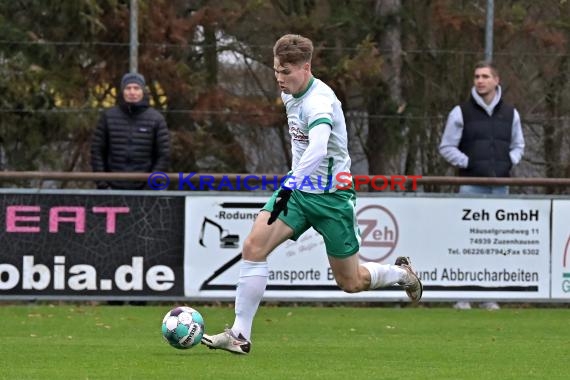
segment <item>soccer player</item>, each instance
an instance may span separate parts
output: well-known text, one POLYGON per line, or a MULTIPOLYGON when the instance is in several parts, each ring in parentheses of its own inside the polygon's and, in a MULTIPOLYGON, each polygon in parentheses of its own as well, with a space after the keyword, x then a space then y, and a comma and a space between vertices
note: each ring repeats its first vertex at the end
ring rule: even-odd
POLYGON ((360 239, 355 210, 355 189, 337 190, 335 177, 339 172, 349 173, 351 161, 348 153, 346 124, 340 102, 330 87, 312 75, 311 64, 313 45, 311 40, 299 35, 288 34, 280 38, 273 47, 275 77, 282 92, 282 99, 285 106, 292 143, 292 170, 289 177, 267 202, 257 217, 250 233, 244 242, 241 265, 235 300, 235 319, 232 327, 216 335, 204 335, 201 342, 212 349, 220 349, 239 354, 248 354, 251 349, 251 332, 254 317, 264 294, 269 273, 267 257, 278 246, 288 239, 297 240, 310 226, 323 236, 331 269, 338 286, 348 294, 398 284, 402 286, 413 303, 418 303, 422 296, 422 284, 412 269, 408 257, 399 257, 394 265, 371 262, 360 264, 358 256, 360 239), (302 186, 295 182, 308 177, 312 184, 322 184, 314 187, 302 186))

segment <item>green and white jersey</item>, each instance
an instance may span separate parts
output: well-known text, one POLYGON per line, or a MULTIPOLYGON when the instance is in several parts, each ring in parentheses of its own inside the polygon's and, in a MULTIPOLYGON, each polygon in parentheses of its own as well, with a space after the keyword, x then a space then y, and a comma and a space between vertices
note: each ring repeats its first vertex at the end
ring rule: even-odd
POLYGON ((335 192, 339 183, 337 176, 343 172, 341 186, 346 186, 346 182, 349 177, 351 162, 348 151, 347 129, 341 104, 331 88, 319 79, 311 78, 306 90, 301 93, 293 95, 282 93, 282 99, 286 109, 288 124, 292 147, 292 172, 295 177, 299 174, 302 178, 295 178, 296 188, 304 192, 314 193, 335 192), (331 132, 327 145, 327 153, 312 173, 295 173, 296 169, 309 144, 309 132, 313 127, 325 123, 331 127, 331 132))

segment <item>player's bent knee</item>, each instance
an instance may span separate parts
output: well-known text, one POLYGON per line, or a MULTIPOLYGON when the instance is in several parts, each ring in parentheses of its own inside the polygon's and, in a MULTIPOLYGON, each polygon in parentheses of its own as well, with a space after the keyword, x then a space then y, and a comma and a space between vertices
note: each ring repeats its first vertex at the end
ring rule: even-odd
POLYGON ((345 286, 340 288, 347 293, 357 293, 361 291, 362 289, 358 286, 345 286))
POLYGON ((254 243, 251 238, 246 238, 244 241, 242 248, 242 257, 247 260, 253 258, 256 248, 254 243))
POLYGON ((337 284, 344 292, 349 293, 358 293, 358 292, 362 291, 362 287, 357 282, 351 281, 336 280, 337 284))
POLYGON ((262 258, 262 254, 263 248, 260 241, 258 241, 254 238, 249 237, 245 239, 242 249, 242 255, 243 259, 248 260, 257 261, 262 258))

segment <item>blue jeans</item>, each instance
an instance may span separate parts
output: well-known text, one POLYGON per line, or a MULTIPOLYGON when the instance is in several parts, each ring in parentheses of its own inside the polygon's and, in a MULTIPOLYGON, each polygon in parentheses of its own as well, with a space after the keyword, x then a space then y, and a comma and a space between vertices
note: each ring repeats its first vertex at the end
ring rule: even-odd
POLYGON ((469 194, 486 194, 501 195, 505 195, 509 194, 509 186, 497 186, 475 185, 461 185, 458 193, 469 194))
MULTIPOLYGON (((501 195, 505 195, 509 194, 509 186, 496 186, 474 185, 461 185, 458 193, 469 194, 486 194, 501 195)), ((498 304, 495 302, 483 302, 479 306, 489 309, 493 309, 499 308, 498 304)), ((455 304, 454 308, 469 308, 471 307, 469 302, 460 300, 455 304)))

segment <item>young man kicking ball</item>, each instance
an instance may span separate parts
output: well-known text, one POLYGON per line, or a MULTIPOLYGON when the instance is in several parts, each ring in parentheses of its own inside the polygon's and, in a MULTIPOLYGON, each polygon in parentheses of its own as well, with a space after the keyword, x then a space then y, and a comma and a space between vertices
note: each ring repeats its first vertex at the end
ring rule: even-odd
POLYGON ((402 286, 413 303, 419 302, 422 296, 422 284, 412 269, 408 257, 399 257, 394 265, 371 262, 360 264, 358 256, 360 239, 355 210, 356 195, 354 189, 337 190, 336 175, 342 172, 349 173, 351 161, 348 152, 346 126, 341 104, 330 87, 312 75, 311 66, 313 47, 311 40, 302 36, 288 34, 278 40, 273 49, 275 74, 286 110, 292 146, 292 172, 281 188, 274 193, 257 217, 250 233, 244 242, 241 265, 235 303, 235 319, 232 327, 216 335, 203 335, 202 343, 213 349, 220 349, 239 354, 248 354, 251 349, 251 332, 254 317, 264 294, 269 273, 267 258, 274 249, 288 239, 296 240, 312 226, 323 237, 331 269, 337 284, 345 292, 354 293, 398 284, 402 286), (321 188, 295 188, 295 180, 309 177, 313 184, 328 182, 321 188))

